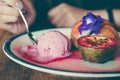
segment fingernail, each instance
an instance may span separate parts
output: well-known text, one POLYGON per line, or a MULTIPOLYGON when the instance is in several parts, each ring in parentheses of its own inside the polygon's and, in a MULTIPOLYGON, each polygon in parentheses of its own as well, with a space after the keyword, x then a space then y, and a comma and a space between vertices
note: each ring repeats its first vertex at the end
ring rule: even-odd
POLYGON ((27 10, 23 10, 23 3, 20 1, 19 0, 16 4, 16 6, 20 9, 21 9, 23 14, 27 14, 28 13, 27 10))
POLYGON ((20 1, 19 0, 16 4, 17 7, 22 10, 23 8, 23 3, 20 1))

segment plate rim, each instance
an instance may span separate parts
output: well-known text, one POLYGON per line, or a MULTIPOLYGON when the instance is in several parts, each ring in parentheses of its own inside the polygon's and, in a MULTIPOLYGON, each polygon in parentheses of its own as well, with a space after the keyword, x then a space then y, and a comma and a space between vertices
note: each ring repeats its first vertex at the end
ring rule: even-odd
MULTIPOLYGON (((11 50, 10 48, 12 41, 16 40, 15 39, 25 35, 27 35, 26 32, 16 35, 14 35, 14 36, 5 41, 2 48, 5 55, 12 60, 17 63, 28 68, 33 69, 39 71, 45 72, 48 73, 61 75, 66 76, 82 77, 120 77, 120 71, 116 72, 79 72, 75 71, 63 70, 51 68, 43 66, 38 65, 22 59, 15 55, 14 54, 11 50)), ((46 31, 50 30, 54 30, 67 29, 72 29, 70 28, 55 28, 51 29, 47 29, 34 31, 33 32, 45 31, 48 30, 46 31)))

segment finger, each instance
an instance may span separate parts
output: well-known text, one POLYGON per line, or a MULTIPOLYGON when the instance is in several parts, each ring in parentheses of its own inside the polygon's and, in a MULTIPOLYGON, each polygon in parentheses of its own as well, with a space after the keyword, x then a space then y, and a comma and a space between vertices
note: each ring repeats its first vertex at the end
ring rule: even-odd
POLYGON ((66 25, 66 18, 64 18, 61 16, 58 21, 57 20, 54 24, 58 27, 62 27, 66 25))
POLYGON ((9 25, 2 23, 0 23, 0 28, 1 30, 5 30, 11 32, 11 29, 13 28, 9 27, 9 25))
POLYGON ((12 23, 6 24, 0 23, 0 29, 8 31, 12 33, 17 34, 25 31, 25 29, 24 24, 19 23, 21 22, 15 22, 17 23, 12 23))
POLYGON ((60 27, 63 21, 62 17, 58 16, 59 17, 55 17, 51 22, 53 22, 51 23, 57 26, 58 27, 60 27))
POLYGON ((65 14, 62 15, 61 15, 60 19, 56 22, 54 24, 58 27, 69 27, 74 26, 72 25, 76 22, 74 18, 73 18, 71 13, 66 14, 64 13, 65 14), (65 17, 63 17, 63 16, 64 15, 65 17))
POLYGON ((19 16, 19 14, 18 10, 11 7, 5 6, 1 6, 0 9, 0 15, 8 15, 15 16, 19 16))
POLYGON ((59 16, 55 15, 54 14, 54 18, 53 16, 52 19, 50 19, 52 23, 56 25, 61 19, 62 19, 60 15, 59 16))
POLYGON ((17 1, 20 1, 18 0, 2 0, 5 2, 10 5, 11 5, 15 6, 17 1))
POLYGON ((25 26, 23 22, 22 21, 18 21, 18 22, 8 24, 11 25, 11 31, 9 31, 15 34, 21 33, 25 31, 25 26))
POLYGON ((60 24, 63 20, 64 19, 66 18, 66 12, 63 8, 63 10, 61 10, 61 13, 59 12, 53 15, 51 19, 50 17, 52 23, 58 26, 60 26, 60 24), (64 17, 63 18, 63 16, 64 16, 64 17))
POLYGON ((59 12, 60 14, 61 9, 62 11, 63 5, 62 6, 61 4, 53 8, 48 12, 48 16, 51 17, 52 17, 58 13, 59 12))
POLYGON ((18 17, 14 16, 12 16, 0 15, 0 21, 4 23, 12 22, 16 22, 18 19, 18 17))
POLYGON ((55 8, 51 9, 48 13, 48 16, 52 17, 54 15, 57 13, 58 13, 59 7, 58 10, 56 6, 55 8))

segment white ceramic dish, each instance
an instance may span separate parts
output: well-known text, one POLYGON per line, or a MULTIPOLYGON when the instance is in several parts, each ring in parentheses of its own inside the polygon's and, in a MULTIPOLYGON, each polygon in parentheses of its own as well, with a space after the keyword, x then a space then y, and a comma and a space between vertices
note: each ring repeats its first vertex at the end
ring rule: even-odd
MULTIPOLYGON (((67 58, 63 60, 59 61, 52 62, 47 64, 40 64, 26 59, 21 56, 20 55, 16 50, 16 48, 20 46, 23 47, 27 46, 32 44, 27 35, 28 34, 22 33, 24 34, 17 35, 11 38, 5 42, 3 46, 3 50, 6 56, 8 56, 10 59, 19 64, 32 69, 44 72, 49 73, 61 75, 67 76, 84 77, 120 77, 120 57, 119 55, 116 59, 103 64, 98 64, 86 62, 80 59, 76 58, 67 58)), ((56 29, 52 29, 37 31, 33 32, 33 36, 34 35, 38 38, 41 33, 51 30, 57 30, 63 33, 69 37, 70 39, 71 29, 72 28, 58 28, 56 29)))

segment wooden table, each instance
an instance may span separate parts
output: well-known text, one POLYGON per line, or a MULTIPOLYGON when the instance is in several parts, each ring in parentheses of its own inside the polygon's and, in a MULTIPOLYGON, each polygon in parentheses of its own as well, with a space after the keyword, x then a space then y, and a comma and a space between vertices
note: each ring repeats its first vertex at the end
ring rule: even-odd
POLYGON ((2 50, 2 46, 5 41, 6 40, 10 38, 10 37, 14 35, 12 34, 11 34, 5 31, 0 30, 0 80, 120 80, 120 77, 110 78, 85 78, 75 77, 63 76, 59 75, 51 74, 46 73, 34 70, 28 68, 20 65, 16 63, 11 60, 4 54, 2 50))

